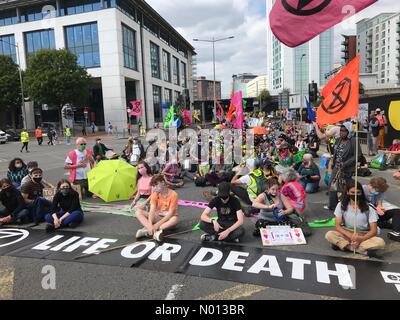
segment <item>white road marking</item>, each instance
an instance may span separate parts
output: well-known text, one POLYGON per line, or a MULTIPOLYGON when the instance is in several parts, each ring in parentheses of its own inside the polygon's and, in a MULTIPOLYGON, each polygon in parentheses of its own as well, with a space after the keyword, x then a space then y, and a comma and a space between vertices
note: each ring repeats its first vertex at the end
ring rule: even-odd
POLYGON ((176 284, 172 286, 171 289, 167 295, 165 299, 166 300, 176 300, 177 298, 177 296, 184 286, 185 285, 183 285, 176 284))

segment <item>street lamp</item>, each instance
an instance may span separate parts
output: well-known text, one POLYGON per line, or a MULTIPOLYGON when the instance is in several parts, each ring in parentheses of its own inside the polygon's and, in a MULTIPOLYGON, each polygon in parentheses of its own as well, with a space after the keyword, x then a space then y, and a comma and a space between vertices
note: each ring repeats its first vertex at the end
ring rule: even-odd
POLYGON ((215 43, 218 42, 226 40, 232 39, 235 37, 233 36, 229 36, 231 37, 227 37, 219 39, 215 39, 215 38, 203 40, 195 38, 193 41, 200 42, 208 42, 213 44, 213 87, 214 107, 214 115, 216 115, 216 72, 215 53, 215 43))
POLYGON ((300 59, 301 76, 301 94, 300 101, 301 99, 300 112, 300 122, 302 122, 302 118, 303 104, 303 69, 302 62, 303 58, 307 56, 307 54, 303 53, 300 59))
POLYGON ((23 115, 24 121, 24 128, 27 129, 27 122, 26 118, 25 101, 23 84, 22 73, 20 61, 20 55, 19 48, 18 44, 13 44, 2 39, 0 39, 1 42, 6 43, 15 47, 17 52, 16 52, 18 68, 19 72, 19 76, 21 88, 22 108, 23 115))

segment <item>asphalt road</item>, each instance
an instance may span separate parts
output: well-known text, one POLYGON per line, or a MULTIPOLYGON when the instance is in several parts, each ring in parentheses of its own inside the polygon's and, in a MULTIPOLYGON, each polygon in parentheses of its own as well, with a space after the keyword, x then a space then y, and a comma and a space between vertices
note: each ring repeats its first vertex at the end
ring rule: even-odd
MULTIPOLYGON (((159 272, 153 272, 139 269, 115 267, 67 262, 53 261, 25 258, 14 258, 1 256, 0 261, 0 299, 73 299, 77 300, 92 299, 152 299, 161 300, 168 299, 253 299, 257 300, 288 299, 318 299, 327 300, 335 298, 226 281, 159 272), (42 269, 46 264, 56 267, 56 290, 44 290, 41 283, 43 278, 42 269)), ((0 146, 0 177, 5 176, 9 161, 15 157, 22 157, 25 161, 36 160, 44 171, 44 178, 54 184, 66 175, 63 165, 67 153, 72 147, 63 143, 55 146, 38 146, 33 140, 30 144, 30 153, 20 153, 21 143, 10 143, 0 146)), ((87 213, 85 221, 76 231, 114 235, 127 235, 133 237, 139 225, 135 219, 123 216, 87 213)), ((280 250, 290 250, 299 252, 352 257, 348 254, 332 251, 329 244, 323 239, 327 229, 314 229, 314 234, 309 238, 307 246, 284 247, 280 250)), ((320 193, 307 197, 307 209, 306 213, 310 220, 332 217, 331 213, 322 208, 327 203, 326 187, 322 186, 320 193)), ((384 176, 391 186, 387 193, 387 201, 400 206, 399 192, 400 184, 391 178, 393 171, 375 171, 374 175, 384 176)), ((182 230, 192 227, 200 218, 201 210, 182 206, 180 210, 182 230)), ((208 189, 196 188, 193 183, 188 183, 178 191, 180 198, 187 200, 204 201, 200 193, 208 189)), ((387 243, 387 248, 384 256, 386 261, 400 263, 400 243, 392 242, 386 238, 386 230, 382 235, 387 243)), ((245 222, 247 233, 242 244, 246 246, 259 247, 259 240, 251 235, 255 222, 248 217, 245 222)), ((122 151, 125 141, 111 137, 104 137, 103 141, 117 152, 122 151)), ((177 238, 199 241, 200 233, 188 233, 177 238)), ((89 142, 90 148, 94 143, 92 137, 89 142)), ((35 229, 44 229, 43 224, 35 229)), ((369 181, 362 178, 362 182, 369 181)))

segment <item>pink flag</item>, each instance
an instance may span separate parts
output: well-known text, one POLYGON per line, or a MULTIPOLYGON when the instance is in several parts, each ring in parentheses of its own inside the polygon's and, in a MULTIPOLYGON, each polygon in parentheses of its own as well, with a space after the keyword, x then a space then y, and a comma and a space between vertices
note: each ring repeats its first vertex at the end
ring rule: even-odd
POLYGON ((192 122, 191 119, 190 111, 186 109, 185 109, 182 114, 185 121, 186 125, 190 126, 192 122))
POLYGON ((235 129, 243 129, 243 114, 242 95, 242 91, 240 91, 233 97, 232 102, 233 106, 234 104, 235 110, 235 115, 236 121, 235 126, 234 124, 235 129))
POLYGON ((215 101, 218 107, 217 113, 216 115, 219 120, 222 121, 225 117, 224 111, 221 105, 217 99, 215 99, 215 101))
POLYGON ((130 114, 130 116, 139 116, 139 118, 142 114, 142 101, 143 100, 139 99, 135 101, 131 101, 130 103, 132 107, 130 114))
POLYGON ((273 33, 281 42, 290 47, 296 47, 312 39, 321 33, 339 23, 345 20, 354 14, 364 9, 379 0, 285 0, 277 0, 274 5, 270 13, 270 26, 273 33))

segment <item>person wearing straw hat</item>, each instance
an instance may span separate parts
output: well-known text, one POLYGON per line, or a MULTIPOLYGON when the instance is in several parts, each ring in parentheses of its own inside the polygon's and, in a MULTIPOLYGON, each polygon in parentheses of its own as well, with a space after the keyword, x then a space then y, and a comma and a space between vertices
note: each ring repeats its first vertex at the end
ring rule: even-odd
POLYGON ((336 227, 334 231, 329 231, 324 238, 332 245, 332 249, 346 251, 354 251, 360 254, 372 257, 377 257, 377 250, 384 249, 385 243, 383 239, 377 236, 378 232, 377 222, 379 217, 376 212, 370 208, 363 189, 360 183, 356 183, 353 179, 347 186, 346 191, 343 195, 342 200, 337 206, 335 211, 336 223, 336 227))

